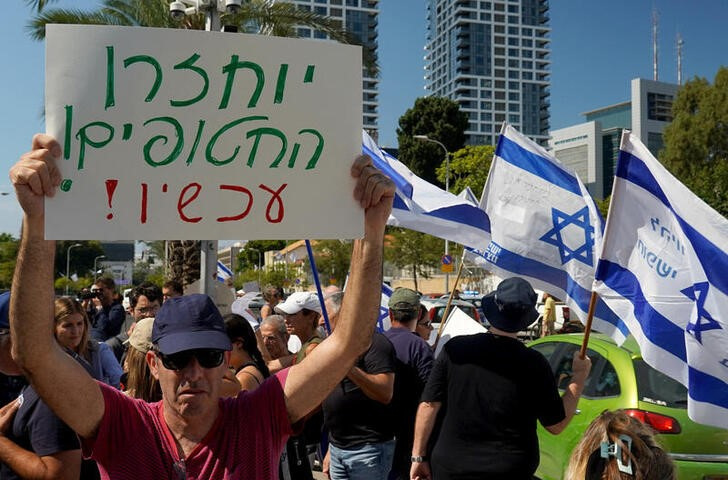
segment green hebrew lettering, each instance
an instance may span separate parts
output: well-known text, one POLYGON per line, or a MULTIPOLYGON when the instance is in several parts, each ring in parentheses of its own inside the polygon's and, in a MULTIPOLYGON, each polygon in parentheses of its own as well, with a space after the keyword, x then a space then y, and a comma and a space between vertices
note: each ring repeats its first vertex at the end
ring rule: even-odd
POLYGON ((265 134, 272 135, 279 138, 282 144, 281 149, 272 163, 271 163, 270 168, 276 168, 281 161, 287 148, 287 140, 284 134, 280 130, 269 127, 262 127, 250 131, 245 135, 248 139, 253 136, 256 137, 252 148, 251 149, 247 164, 250 168, 253 166, 259 145, 261 136, 265 134))
POLYGON ((195 97, 188 100, 169 100, 172 107, 182 107, 191 105, 204 98, 209 88, 209 79, 206 71, 199 67, 193 64, 200 58, 199 54, 195 53, 188 59, 174 66, 175 70, 187 69, 196 73, 202 77, 203 83, 202 91, 195 97))
POLYGON ((257 79, 255 88, 248 103, 248 108, 254 108, 260 96, 265 83, 265 78, 263 70, 258 64, 247 61, 240 62, 238 55, 232 55, 229 64, 223 67, 223 71, 227 76, 225 87, 219 108, 220 110, 228 107, 231 93, 235 78, 236 71, 240 69, 251 69, 255 74, 257 79))
POLYGON ((268 116, 251 116, 247 117, 243 117, 230 122, 222 127, 211 137, 206 149, 206 160, 213 165, 218 166, 226 165, 234 160, 240 149, 239 145, 236 146, 231 156, 224 160, 219 160, 214 156, 212 152, 217 141, 221 135, 231 128, 248 121, 261 120, 267 120, 268 116))
POLYGON ((172 163, 179 155, 183 149, 184 141, 184 134, 182 126, 177 120, 171 117, 163 116, 165 117, 156 117, 147 121, 142 125, 146 126, 153 122, 163 122, 172 125, 175 129, 175 134, 177 141, 175 146, 171 153, 165 158, 158 162, 154 161, 151 157, 151 150, 155 143, 161 141, 164 146, 168 141, 168 137, 164 135, 158 135, 151 138, 143 147, 144 157, 147 164, 153 167, 163 166, 172 163))
POLYGON ((155 69, 155 81, 149 93, 145 99, 145 102, 151 102, 156 95, 161 85, 163 76, 162 68, 157 60, 150 56, 146 55, 136 55, 128 58, 124 60, 124 67, 126 68, 136 63, 147 63, 155 69))
POLYGON ((76 137, 80 142, 80 146, 78 164, 78 170, 82 170, 84 167, 86 145, 96 148, 101 148, 108 144, 113 139, 114 133, 114 128, 108 123, 98 121, 96 122, 92 122, 79 129, 78 134, 77 132, 76 137), (87 130, 92 127, 99 127, 106 130, 108 133, 108 138, 96 141, 88 137, 87 130))

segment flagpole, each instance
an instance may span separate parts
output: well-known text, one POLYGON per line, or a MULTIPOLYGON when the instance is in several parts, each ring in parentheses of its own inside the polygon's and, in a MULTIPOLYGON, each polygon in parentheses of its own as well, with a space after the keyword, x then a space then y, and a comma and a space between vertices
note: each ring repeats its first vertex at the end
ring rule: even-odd
POLYGON ((465 249, 462 254, 456 277, 452 289, 449 293, 449 297, 446 306, 438 331, 433 348, 433 350, 436 350, 441 334, 449 314, 453 298, 453 294, 455 290, 456 290, 460 280, 464 261, 465 249))
POLYGON ((305 242, 314 280, 316 286, 317 292, 319 299, 327 333, 331 334, 331 329, 323 295, 321 287, 318 273, 311 245, 310 240, 306 239, 305 242))
POLYGON ((585 328, 584 336, 580 352, 580 358, 584 359, 586 355, 586 351, 588 346, 588 342, 590 335, 597 297, 596 292, 592 291, 590 299, 588 313, 585 328))

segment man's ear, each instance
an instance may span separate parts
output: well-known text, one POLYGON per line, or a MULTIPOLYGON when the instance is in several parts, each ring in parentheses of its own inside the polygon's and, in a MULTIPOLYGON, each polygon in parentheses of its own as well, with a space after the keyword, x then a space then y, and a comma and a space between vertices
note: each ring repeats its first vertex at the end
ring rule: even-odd
POLYGON ((159 359, 155 353, 151 350, 148 350, 145 357, 148 366, 151 372, 155 379, 159 380, 159 367, 158 363, 159 359))

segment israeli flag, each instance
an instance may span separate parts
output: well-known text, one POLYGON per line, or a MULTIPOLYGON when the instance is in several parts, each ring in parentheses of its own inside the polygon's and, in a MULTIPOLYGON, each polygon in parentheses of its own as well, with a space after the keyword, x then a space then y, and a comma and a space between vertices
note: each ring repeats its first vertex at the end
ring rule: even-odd
POLYGON ((728 221, 706 204, 670 174, 630 132, 624 132, 622 141, 603 247, 596 272, 595 291, 624 320, 640 345, 643 358, 653 367, 680 382, 688 388, 688 414, 692 420, 728 429, 728 221))
MULTIPOLYGON (((487 213, 489 220, 488 234, 477 249, 469 249, 469 257, 477 259, 489 270, 504 278, 519 276, 525 278, 535 287, 562 299, 582 322, 586 321, 596 263, 601 246, 602 220, 593 200, 576 174, 563 166, 543 148, 506 124, 501 133, 481 200, 481 208, 487 213)), ((602 302, 597 302, 592 329, 608 334, 621 344, 629 333, 625 324, 602 302)))
POLYGON ((443 190, 416 176, 403 164, 376 145, 366 132, 363 132, 363 152, 372 158, 375 166, 391 178, 397 187, 394 200, 392 212, 388 220, 388 225, 403 227, 466 245, 474 246, 482 243, 482 238, 487 233, 488 225, 486 214, 468 196, 467 192, 461 196, 457 196, 443 190))
MULTIPOLYGON (((389 285, 382 283, 381 290, 381 295, 379 311, 376 327, 376 331, 381 333, 391 328, 391 322, 389 316, 389 300, 392 294, 393 290, 389 285)), ((343 289, 345 292, 348 285, 348 274, 343 289)))
POLYGON ((223 282, 227 279, 232 279, 233 275, 232 271, 225 265, 219 261, 217 261, 217 279, 219 282, 223 282))

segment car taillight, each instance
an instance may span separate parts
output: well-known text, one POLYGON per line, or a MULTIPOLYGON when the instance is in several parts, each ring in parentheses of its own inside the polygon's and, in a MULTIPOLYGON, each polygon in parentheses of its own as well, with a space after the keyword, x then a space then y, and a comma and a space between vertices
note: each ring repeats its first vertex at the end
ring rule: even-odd
POLYGON ((430 309, 428 313, 429 319, 433 322, 435 322, 436 312, 437 309, 438 308, 434 307, 430 309))
POLYGON ((476 321, 480 322, 480 319, 478 311, 476 308, 473 308, 472 311, 474 315, 473 317, 476 321))
POLYGON ((675 419, 671 417, 647 411, 635 409, 627 409, 623 411, 628 415, 631 416, 652 427, 657 433, 666 434, 676 434, 681 432, 681 428, 679 422, 675 419))

